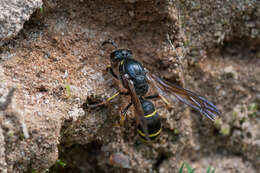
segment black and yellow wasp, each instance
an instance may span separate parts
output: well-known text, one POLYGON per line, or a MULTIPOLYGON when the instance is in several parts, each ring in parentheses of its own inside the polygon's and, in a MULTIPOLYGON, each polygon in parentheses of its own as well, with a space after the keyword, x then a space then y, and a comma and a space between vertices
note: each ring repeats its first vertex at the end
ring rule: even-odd
POLYGON ((127 95, 131 95, 131 101, 122 112, 122 116, 121 119, 125 119, 126 113, 129 108, 134 105, 136 113, 137 131, 140 137, 145 140, 148 141, 155 139, 161 132, 161 128, 160 117, 155 108, 152 102, 147 100, 159 97, 163 99, 167 104, 171 104, 177 100, 175 98, 191 107, 207 117, 212 120, 215 120, 216 116, 221 113, 220 112, 215 105, 203 97, 196 94, 190 91, 175 85, 169 82, 164 80, 153 74, 144 68, 142 64, 133 58, 132 51, 128 49, 118 49, 117 45, 113 41, 109 40, 102 43, 102 45, 108 44, 112 44, 117 50, 113 51, 110 55, 111 66, 107 67, 109 71, 116 79, 121 80, 122 85, 127 89, 127 92, 118 92, 104 102, 89 106, 96 107, 105 104, 120 94, 127 95), (145 96, 148 92, 150 82, 156 89, 158 94, 153 95, 149 96, 145 96))

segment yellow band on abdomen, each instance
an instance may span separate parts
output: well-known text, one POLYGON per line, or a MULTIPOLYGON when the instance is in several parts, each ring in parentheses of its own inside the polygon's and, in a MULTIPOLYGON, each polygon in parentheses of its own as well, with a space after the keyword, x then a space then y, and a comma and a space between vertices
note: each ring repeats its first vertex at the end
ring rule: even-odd
POLYGON ((143 117, 148 118, 153 116, 157 113, 156 109, 153 113, 146 115, 143 117))
MULTIPOLYGON (((159 130, 155 133, 147 135, 150 137, 154 137, 160 134, 161 130, 161 127, 160 130, 159 130)), ((145 137, 146 135, 138 129, 137 128, 138 133, 142 136, 145 137)))

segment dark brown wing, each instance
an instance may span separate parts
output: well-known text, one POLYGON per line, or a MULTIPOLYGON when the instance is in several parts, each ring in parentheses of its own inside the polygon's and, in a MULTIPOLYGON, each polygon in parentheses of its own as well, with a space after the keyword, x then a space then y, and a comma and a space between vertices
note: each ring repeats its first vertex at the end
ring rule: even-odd
POLYGON ((122 78, 122 81, 127 88, 131 97, 131 100, 134 105, 136 113, 136 117, 137 127, 140 123, 140 125, 143 131, 146 136, 145 137, 147 141, 150 141, 149 137, 147 124, 145 119, 144 118, 144 114, 141 103, 136 93, 134 86, 133 81, 131 81, 128 77, 128 75, 124 75, 122 78))
POLYGON ((220 112, 214 104, 205 98, 194 93, 186 89, 180 87, 164 80, 155 75, 150 73, 151 72, 147 72, 147 76, 148 80, 152 82, 157 90, 159 95, 163 96, 164 97, 171 103, 171 102, 175 102, 177 100, 175 98, 191 107, 207 117, 212 120, 215 120, 216 116, 220 114, 220 112))

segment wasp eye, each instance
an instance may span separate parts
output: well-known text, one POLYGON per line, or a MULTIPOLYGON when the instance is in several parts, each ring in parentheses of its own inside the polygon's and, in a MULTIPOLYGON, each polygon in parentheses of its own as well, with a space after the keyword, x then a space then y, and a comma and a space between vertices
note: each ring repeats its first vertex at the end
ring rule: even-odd
POLYGON ((132 56, 132 54, 131 50, 125 50, 124 55, 122 55, 126 58, 128 58, 132 56))

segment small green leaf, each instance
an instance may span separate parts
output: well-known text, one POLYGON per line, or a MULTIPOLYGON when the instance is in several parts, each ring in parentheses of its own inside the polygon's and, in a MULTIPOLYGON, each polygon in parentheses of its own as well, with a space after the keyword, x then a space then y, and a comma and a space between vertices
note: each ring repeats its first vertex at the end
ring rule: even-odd
POLYGON ((40 10, 41 13, 45 12, 44 11, 43 7, 41 7, 40 10))
POLYGON ((178 135, 179 134, 179 130, 178 129, 174 129, 174 131, 173 131, 175 135, 178 135))
POLYGON ((211 169, 209 166, 206 173, 210 173, 210 169, 211 169))
POLYGON ((184 166, 184 162, 180 168, 178 173, 183 173, 184 166))
POLYGON ((257 111, 259 106, 257 103, 252 103, 248 106, 248 110, 251 111, 257 111))
POLYGON ((228 127, 222 127, 220 131, 220 133, 224 136, 228 136, 230 133, 230 128, 228 127))
POLYGON ((211 172, 211 168, 209 166, 206 173, 215 173, 215 167, 211 172))
POLYGON ((56 163, 56 164, 61 166, 63 169, 66 165, 66 163, 61 160, 57 160, 56 163))
POLYGON ((188 169, 188 173, 194 173, 195 171, 195 169, 191 169, 193 168, 187 163, 185 163, 185 167, 188 169))
POLYGON ((195 173, 195 168, 190 172, 191 173, 195 173))
POLYGON ((70 85, 67 84, 65 87, 66 89, 66 96, 68 100, 71 96, 71 92, 70 85))

